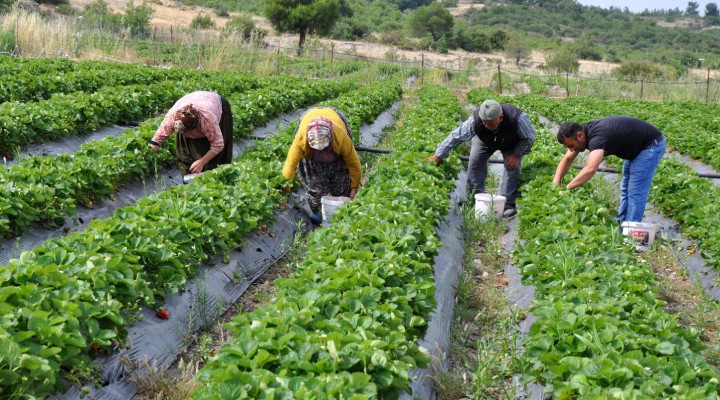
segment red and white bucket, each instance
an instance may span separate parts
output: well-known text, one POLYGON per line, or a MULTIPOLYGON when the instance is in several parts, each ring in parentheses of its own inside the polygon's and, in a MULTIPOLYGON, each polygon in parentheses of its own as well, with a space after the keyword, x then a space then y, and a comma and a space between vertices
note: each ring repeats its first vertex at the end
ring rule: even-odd
POLYGON ((639 222, 623 222, 621 225, 623 235, 627 236, 627 240, 636 243, 636 249, 642 251, 647 251, 652 244, 659 228, 659 226, 654 224, 639 222))

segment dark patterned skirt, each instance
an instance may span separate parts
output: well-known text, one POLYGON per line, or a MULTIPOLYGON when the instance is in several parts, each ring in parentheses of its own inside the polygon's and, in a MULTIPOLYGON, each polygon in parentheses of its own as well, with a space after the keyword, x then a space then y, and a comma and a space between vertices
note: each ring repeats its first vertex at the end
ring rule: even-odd
POLYGON ((344 160, 341 157, 332 162, 318 162, 307 159, 302 159, 297 170, 297 175, 304 189, 306 190, 308 202, 312 211, 316 214, 320 213, 321 207, 321 198, 326 195, 335 196, 350 196, 351 184, 349 172, 344 160))

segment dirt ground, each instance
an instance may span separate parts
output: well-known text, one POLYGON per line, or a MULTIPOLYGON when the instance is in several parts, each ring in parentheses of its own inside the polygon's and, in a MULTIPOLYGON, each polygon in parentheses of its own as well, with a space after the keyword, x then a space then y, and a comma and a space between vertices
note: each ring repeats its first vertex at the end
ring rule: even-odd
POLYGON ((459 2, 458 7, 448 8, 448 12, 455 17, 459 16, 465 13, 467 10, 472 9, 480 9, 486 6, 483 4, 479 4, 459 2))
MULTIPOLYGON (((172 26, 176 27, 187 28, 194 17, 200 14, 210 16, 218 27, 222 27, 231 19, 227 17, 218 17, 212 9, 206 7, 194 6, 185 6, 178 1, 170 0, 152 0, 147 3, 155 10, 151 21, 151 25, 165 28, 172 26)), ((124 13, 127 2, 126 0, 106 0, 112 12, 119 13, 124 13)), ((87 4, 91 3, 94 0, 70 0, 70 5, 80 10, 87 4)), ((135 1, 136 6, 140 5, 142 1, 135 1)))

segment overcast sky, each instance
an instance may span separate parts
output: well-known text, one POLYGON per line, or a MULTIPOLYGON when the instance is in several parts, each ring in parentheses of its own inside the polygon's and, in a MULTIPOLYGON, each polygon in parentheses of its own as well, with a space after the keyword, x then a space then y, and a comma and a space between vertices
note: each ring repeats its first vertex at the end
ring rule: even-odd
MULTIPOLYGON (((651 10, 656 9, 670 9, 679 8, 682 12, 687 8, 688 0, 655 0, 651 1, 647 0, 630 1, 624 0, 578 0, 578 2, 584 5, 592 5, 607 8, 611 6, 622 9, 626 7, 632 12, 641 12, 647 9, 651 10)), ((720 0, 695 0, 699 5, 698 10, 701 16, 703 16, 706 4, 712 2, 716 4, 720 4, 720 0)))

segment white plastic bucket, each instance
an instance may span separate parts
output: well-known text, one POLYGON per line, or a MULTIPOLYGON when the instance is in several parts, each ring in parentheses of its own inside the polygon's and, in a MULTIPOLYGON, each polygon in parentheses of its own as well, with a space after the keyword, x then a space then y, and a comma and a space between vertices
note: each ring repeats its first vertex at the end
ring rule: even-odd
POLYGON ((627 240, 634 242, 637 250, 647 251, 652 244, 659 228, 659 226, 650 223, 634 222, 624 222, 621 224, 622 234, 628 237, 627 240))
POLYGON ((188 174, 183 176, 183 182, 184 184, 188 184, 194 179, 202 174, 204 172, 199 172, 201 173, 193 174, 188 174))
POLYGON ((351 199, 348 197, 340 196, 342 197, 328 196, 323 196, 321 199, 322 213, 323 221, 326 225, 339 207, 351 199))
POLYGON ((477 193, 475 196, 475 217, 478 218, 482 215, 488 215, 493 210, 498 218, 501 218, 503 213, 506 200, 506 196, 487 194, 489 193, 477 193))

